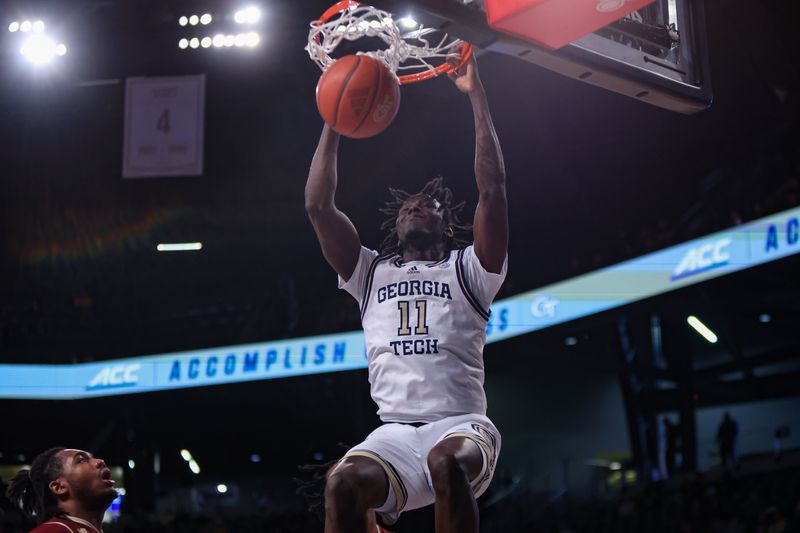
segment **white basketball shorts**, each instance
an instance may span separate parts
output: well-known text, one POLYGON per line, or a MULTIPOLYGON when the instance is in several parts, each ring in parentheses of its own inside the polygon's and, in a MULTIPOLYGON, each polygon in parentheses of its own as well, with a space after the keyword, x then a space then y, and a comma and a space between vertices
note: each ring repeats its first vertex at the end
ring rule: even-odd
POLYGON ((387 523, 393 523, 403 511, 421 508, 434 502, 435 498, 429 469, 427 463, 427 456, 434 446, 448 437, 466 437, 477 444, 483 456, 483 464, 480 473, 470 482, 476 499, 488 488, 494 472, 501 445, 501 438, 498 430, 486 416, 475 414, 467 414, 449 417, 417 427, 399 423, 386 423, 376 429, 361 443, 353 447, 344 457, 361 456, 375 460, 384 470, 389 481, 389 492, 386 502, 374 511, 381 514, 387 523))

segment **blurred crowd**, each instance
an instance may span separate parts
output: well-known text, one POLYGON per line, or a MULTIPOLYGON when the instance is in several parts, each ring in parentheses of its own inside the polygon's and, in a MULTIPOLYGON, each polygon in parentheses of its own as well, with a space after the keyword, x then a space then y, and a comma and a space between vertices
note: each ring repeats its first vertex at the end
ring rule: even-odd
MULTIPOLYGON (((645 486, 623 488, 616 498, 593 501, 578 501, 566 491, 556 495, 537 493, 524 489, 522 484, 502 497, 504 481, 500 479, 481 502, 481 532, 488 533, 537 532, 550 533, 800 533, 800 469, 793 467, 754 475, 739 475, 730 471, 714 482, 701 475, 693 475, 677 481, 649 483, 645 486)), ((220 510, 207 514, 177 514, 166 517, 131 516, 123 514, 119 520, 105 526, 105 533, 285 533, 322 532, 322 524, 313 514, 297 506, 280 513, 273 511, 257 515, 240 515, 220 510)), ((433 511, 427 508, 404 514, 392 530, 396 533, 433 533, 433 511)), ((1 503, 0 533, 25 533, 31 528, 4 498, 1 503)))

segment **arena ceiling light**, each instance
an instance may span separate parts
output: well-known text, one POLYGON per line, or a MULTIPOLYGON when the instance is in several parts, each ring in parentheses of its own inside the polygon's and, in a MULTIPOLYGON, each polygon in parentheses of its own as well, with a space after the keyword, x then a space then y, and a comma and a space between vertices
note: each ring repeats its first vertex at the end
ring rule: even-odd
POLYGON ((417 28, 418 24, 410 15, 405 17, 401 18, 397 21, 403 28, 408 29, 412 29, 417 28))
POLYGON ((40 34, 44 33, 45 25, 42 20, 37 20, 33 21, 27 20, 22 21, 12 21, 8 27, 9 32, 14 33, 18 32, 25 33, 31 32, 40 34))
POLYGON ((8 30, 10 33, 21 34, 22 41, 19 50, 23 57, 31 63, 35 65, 41 65, 49 63, 56 57, 65 55, 67 51, 67 46, 51 36, 45 35, 45 22, 41 20, 16 20, 9 23, 8 30))
POLYGON ((227 485, 222 483, 221 483, 216 486, 217 493, 223 494, 227 493, 228 489, 227 485))
POLYGON ((717 335, 712 331, 695 316, 689 316, 686 321, 702 336, 710 343, 716 343, 718 339, 717 335))
MULTIPOLYGON (((157 245, 157 250, 161 252, 172 251, 185 251, 202 250, 202 242, 189 242, 187 243, 161 243, 157 245)), ((190 45, 194 48, 198 47, 195 45, 190 45)), ((196 42, 196 39, 191 40, 196 42)))
POLYGON ((181 449, 180 454, 183 460, 187 462, 190 469, 194 474, 199 474, 201 470, 199 465, 196 461, 191 454, 188 449, 181 449))
POLYGON ((62 43, 57 43, 52 39, 44 35, 36 34, 25 39, 20 48, 20 52, 27 60, 35 65, 40 65, 50 63, 55 57, 65 55, 67 51, 66 46, 62 43))
POLYGON ((213 22, 214 18, 211 13, 204 13, 199 15, 197 14, 192 14, 188 16, 183 15, 178 18, 178 25, 184 27, 188 25, 195 26, 199 24, 202 25, 207 25, 213 22))
POLYGON ((251 6, 246 8, 236 11, 234 15, 234 21, 238 24, 252 24, 256 23, 260 20, 261 16, 261 10, 254 6, 251 6))

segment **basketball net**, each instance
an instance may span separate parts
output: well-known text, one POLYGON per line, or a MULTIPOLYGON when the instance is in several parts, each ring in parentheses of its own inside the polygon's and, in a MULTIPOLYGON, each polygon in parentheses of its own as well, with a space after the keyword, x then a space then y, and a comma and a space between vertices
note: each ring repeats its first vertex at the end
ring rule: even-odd
POLYGON ((417 82, 458 69, 468 60, 472 49, 471 45, 461 40, 452 38, 439 30, 416 24, 413 30, 403 31, 388 12, 350 0, 342 0, 325 12, 319 20, 311 22, 308 43, 305 48, 312 60, 324 71, 336 60, 330 55, 343 40, 354 41, 363 37, 378 37, 386 43, 387 49, 359 53, 383 62, 402 84, 417 82), (458 60, 456 66, 447 62, 452 59, 458 60), (410 73, 401 75, 399 71, 407 71, 410 73))

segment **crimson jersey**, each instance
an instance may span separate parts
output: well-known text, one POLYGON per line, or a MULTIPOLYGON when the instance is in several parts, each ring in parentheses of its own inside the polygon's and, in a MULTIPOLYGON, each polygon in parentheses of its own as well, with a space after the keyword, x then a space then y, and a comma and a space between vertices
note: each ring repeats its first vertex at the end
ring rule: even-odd
POLYGON ((64 516, 52 518, 29 532, 32 533, 102 533, 102 530, 99 530, 88 521, 75 517, 64 515, 64 516))

